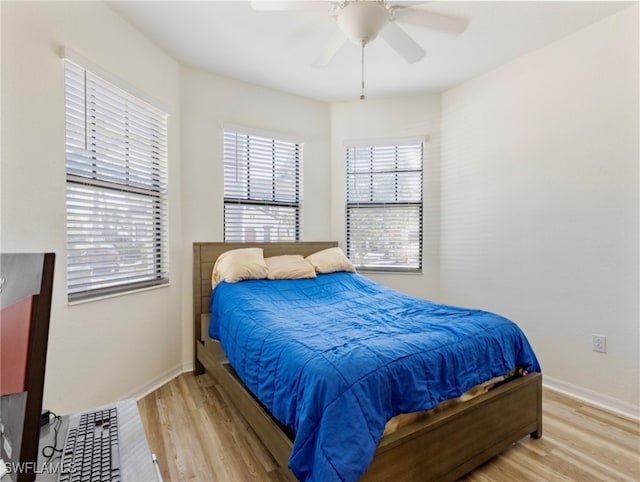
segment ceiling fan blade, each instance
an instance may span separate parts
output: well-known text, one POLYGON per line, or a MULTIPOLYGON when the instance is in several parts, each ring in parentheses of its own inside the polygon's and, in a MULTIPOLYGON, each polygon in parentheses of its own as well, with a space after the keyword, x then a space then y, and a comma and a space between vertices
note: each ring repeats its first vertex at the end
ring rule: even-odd
POLYGON ((261 0, 253 0, 250 2, 252 10, 261 11, 314 11, 329 12, 331 9, 331 2, 319 0, 317 1, 283 1, 261 0))
POLYGON ((313 66, 316 67, 323 67, 327 66, 346 42, 347 38, 342 31, 338 29, 332 36, 326 46, 322 54, 314 61, 313 66))
POLYGON ((423 58, 426 53, 424 49, 419 45, 405 32, 393 22, 389 22, 379 34, 386 43, 391 47, 409 63, 414 63, 423 58))
POLYGON ((452 34, 460 34, 465 30, 468 24, 468 20, 461 18, 427 11, 409 7, 405 8, 399 7, 393 7, 393 18, 397 21, 403 23, 420 27, 424 27, 452 34))

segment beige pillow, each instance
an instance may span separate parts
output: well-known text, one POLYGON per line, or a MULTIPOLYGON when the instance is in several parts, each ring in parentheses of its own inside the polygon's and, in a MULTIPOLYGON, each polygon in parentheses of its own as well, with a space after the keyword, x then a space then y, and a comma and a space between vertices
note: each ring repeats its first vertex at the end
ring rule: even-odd
POLYGON ((282 256, 266 257, 265 261, 268 268, 268 279, 274 280, 281 279, 292 279, 315 278, 316 274, 314 266, 301 255, 280 255, 282 256))
POLYGON ((242 248, 224 252, 217 259, 212 272, 212 287, 215 287, 220 281, 233 282, 250 279, 265 279, 268 271, 263 255, 263 248, 242 248))
POLYGON ((351 272, 355 272, 355 268, 346 256, 340 247, 334 247, 319 251, 308 256, 306 259, 314 266, 317 273, 325 274, 342 271, 351 272))

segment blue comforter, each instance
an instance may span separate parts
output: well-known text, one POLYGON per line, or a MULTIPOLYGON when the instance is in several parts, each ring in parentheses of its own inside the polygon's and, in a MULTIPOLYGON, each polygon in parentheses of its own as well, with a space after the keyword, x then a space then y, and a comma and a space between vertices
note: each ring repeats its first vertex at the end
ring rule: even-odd
POLYGON ((210 337, 219 339, 232 366, 246 385, 280 422, 293 429, 296 435, 288 466, 301 481, 356 481, 366 470, 372 459, 387 420, 398 414, 434 408, 440 401, 459 396, 472 387, 519 366, 529 371, 539 371, 540 367, 526 337, 513 322, 492 313, 437 304, 399 293, 354 273, 336 273, 303 280, 258 280, 219 284, 214 290, 211 301, 210 337))

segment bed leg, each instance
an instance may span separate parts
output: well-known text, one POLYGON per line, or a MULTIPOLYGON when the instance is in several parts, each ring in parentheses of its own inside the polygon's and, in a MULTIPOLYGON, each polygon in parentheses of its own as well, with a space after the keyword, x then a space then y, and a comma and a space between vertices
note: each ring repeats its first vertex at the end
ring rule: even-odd
POLYGON ((205 371, 203 364, 197 359, 195 359, 194 362, 194 370, 193 372, 195 376, 200 375, 204 373, 205 371))
POLYGON ((537 380, 537 425, 536 430, 530 433, 530 437, 537 440, 541 438, 543 433, 543 407, 542 400, 543 396, 542 383, 542 376, 539 376, 537 380))
POLYGON ((541 438, 543 433, 542 420, 542 414, 539 412, 536 430, 530 433, 530 437, 537 440, 541 438))

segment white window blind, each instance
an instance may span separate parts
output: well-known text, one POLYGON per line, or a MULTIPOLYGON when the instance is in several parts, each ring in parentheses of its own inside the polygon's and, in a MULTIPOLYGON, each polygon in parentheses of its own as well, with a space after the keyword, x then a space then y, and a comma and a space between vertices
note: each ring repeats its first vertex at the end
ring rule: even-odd
POLYGON ((303 147, 301 143, 289 140, 275 139, 269 136, 243 132, 236 129, 224 129, 224 241, 261 242, 296 241, 301 239, 301 205, 302 199, 301 180, 301 168, 303 153, 303 147))
POLYGON ((66 169, 67 251, 68 301, 76 301, 168 283, 167 204, 167 115, 70 61, 65 60, 66 169))
POLYGON ((346 247, 348 256, 357 269, 366 270, 413 271, 422 269, 422 240, 423 198, 422 187, 423 141, 413 141, 377 146, 346 146, 346 247))

